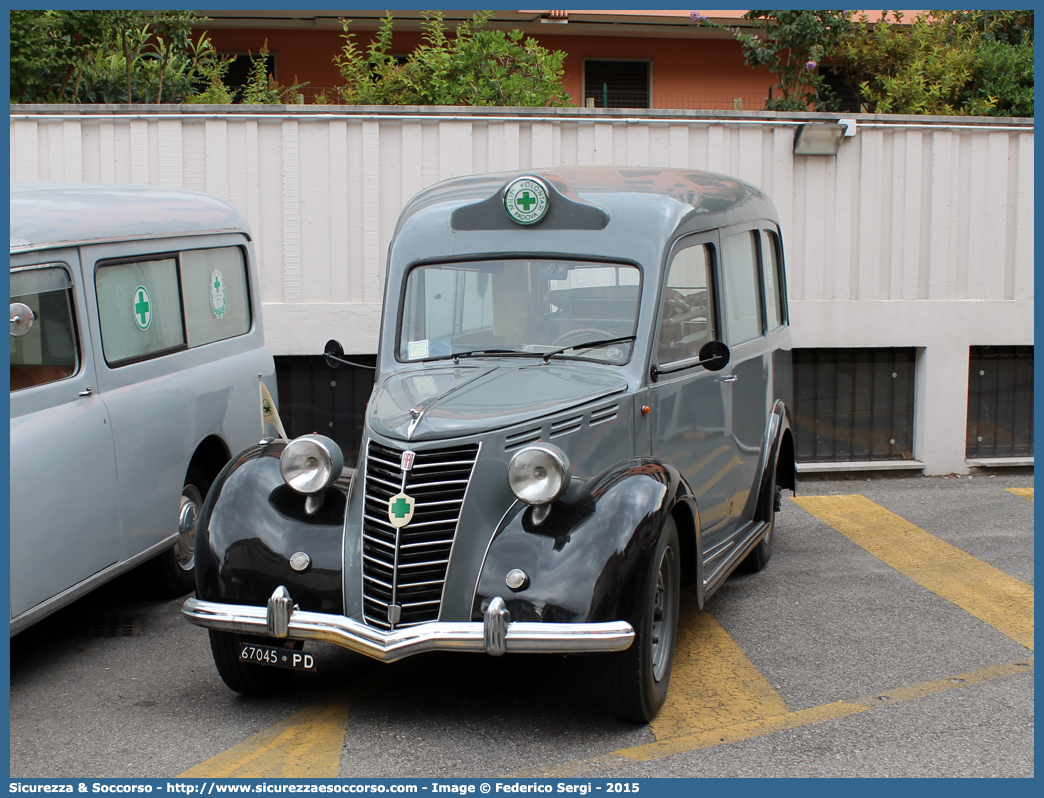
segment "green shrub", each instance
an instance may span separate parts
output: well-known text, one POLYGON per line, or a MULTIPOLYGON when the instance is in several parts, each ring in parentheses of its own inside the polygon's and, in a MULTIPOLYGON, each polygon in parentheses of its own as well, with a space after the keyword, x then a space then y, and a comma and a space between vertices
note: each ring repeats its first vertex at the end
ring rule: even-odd
POLYGON ((388 54, 392 39, 393 18, 390 11, 382 22, 376 37, 364 53, 356 45, 349 28, 350 20, 342 20, 344 44, 335 61, 344 81, 340 91, 342 101, 348 104, 385 105, 554 106, 571 105, 570 98, 561 85, 565 52, 549 51, 517 30, 507 32, 483 29, 493 12, 481 11, 458 26, 453 37, 448 36, 441 11, 425 11, 423 24, 423 42, 403 63, 388 54))

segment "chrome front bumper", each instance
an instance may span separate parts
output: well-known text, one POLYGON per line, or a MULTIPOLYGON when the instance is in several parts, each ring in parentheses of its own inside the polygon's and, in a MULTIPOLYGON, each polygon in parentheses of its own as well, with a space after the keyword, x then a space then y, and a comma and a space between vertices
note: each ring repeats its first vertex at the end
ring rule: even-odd
POLYGON ((491 601, 483 622, 430 622, 389 632, 385 632, 345 616, 302 611, 294 607, 285 588, 277 588, 266 607, 217 603, 189 598, 181 611, 191 623, 214 630, 297 640, 331 643, 385 662, 390 662, 427 651, 450 651, 485 652, 497 657, 504 653, 575 653, 620 651, 629 647, 634 637, 633 626, 623 621, 600 623, 551 623, 511 622, 503 600, 498 597, 491 601))

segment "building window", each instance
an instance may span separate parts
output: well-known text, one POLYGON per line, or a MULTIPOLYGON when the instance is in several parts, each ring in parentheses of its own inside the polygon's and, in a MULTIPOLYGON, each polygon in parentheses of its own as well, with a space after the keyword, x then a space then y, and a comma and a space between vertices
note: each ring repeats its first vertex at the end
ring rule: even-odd
MULTIPOLYGON (((234 102, 241 102, 243 93, 248 84, 254 59, 261 57, 259 53, 219 53, 219 57, 229 60, 229 66, 222 80, 225 87, 233 96, 234 102)), ((270 53, 266 59, 266 73, 274 77, 276 73, 276 55, 270 53)), ((199 87, 201 91, 205 89, 205 85, 199 87)))
POLYGON ((971 346, 970 351, 966 456, 971 459, 1034 456, 1033 411, 1033 346, 971 346))
POLYGON ((592 107, 625 108, 650 108, 650 63, 643 61, 615 61, 585 60, 584 65, 584 95, 585 105, 592 107))
POLYGON ((856 87, 849 85, 841 72, 834 67, 820 65, 819 72, 826 85, 827 91, 819 96, 828 101, 832 110, 841 113, 859 113, 864 111, 863 106, 864 102, 856 87))
POLYGON ((793 422, 796 429, 796 458, 799 463, 913 460, 914 386, 915 352, 913 348, 871 348, 829 349, 793 349, 794 407, 793 422))

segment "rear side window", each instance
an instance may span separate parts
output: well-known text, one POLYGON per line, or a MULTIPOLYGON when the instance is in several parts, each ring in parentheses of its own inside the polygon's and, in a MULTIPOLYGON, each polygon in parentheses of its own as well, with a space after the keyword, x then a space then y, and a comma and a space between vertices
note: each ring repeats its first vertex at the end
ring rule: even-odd
POLYGON ((49 264, 43 266, 15 271, 10 274, 12 333, 10 337, 10 391, 16 391, 68 378, 78 373, 80 355, 76 329, 71 279, 63 265, 49 264))
POLYGON ((184 251, 146 260, 99 264, 95 278, 103 349, 106 361, 111 365, 120 365, 244 334, 250 329, 249 297, 245 258, 241 247, 226 247, 213 249, 184 251))
POLYGON ((782 297, 782 283, 779 258, 780 249, 778 236, 774 232, 767 230, 762 230, 762 267, 766 298, 767 328, 770 332, 783 324, 784 316, 782 297))
POLYGON ((727 326, 730 345, 736 345, 760 336, 762 331, 760 304, 760 280, 757 272, 758 262, 755 236, 758 232, 747 231, 728 237, 723 242, 724 260, 723 269, 726 294, 727 326))
POLYGON ((216 249, 187 251, 180 254, 182 284, 188 346, 193 347, 247 333, 250 327, 250 313, 246 267, 242 250, 236 246, 216 249))

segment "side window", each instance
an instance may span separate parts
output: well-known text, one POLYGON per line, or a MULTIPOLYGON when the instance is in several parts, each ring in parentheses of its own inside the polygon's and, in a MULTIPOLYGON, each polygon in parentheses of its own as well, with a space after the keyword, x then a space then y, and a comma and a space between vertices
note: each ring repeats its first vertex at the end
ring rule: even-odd
POLYGON ((755 236, 759 234, 754 231, 746 231, 725 238, 723 243, 726 320, 730 345, 736 345, 760 336, 762 332, 760 293, 760 282, 757 272, 758 261, 755 236))
POLYGON ((247 270, 243 249, 233 246, 179 252, 147 260, 99 264, 95 278, 103 350, 107 364, 116 365, 246 334, 251 324, 247 270))
POLYGON ((697 357, 702 345, 716 338, 712 275, 713 271, 713 248, 708 244, 700 244, 676 252, 670 264, 662 307, 657 346, 657 362, 661 364, 697 357))
POLYGON ((185 344, 176 259, 170 258, 100 266, 96 274, 96 283, 102 343, 106 361, 111 364, 163 352, 185 344))
POLYGON ((771 230, 761 230, 763 258, 762 256, 763 282, 765 287, 767 318, 767 329, 771 332, 783 323, 784 315, 781 291, 783 282, 780 275, 779 242, 778 236, 771 230))
POLYGON ((75 375, 79 369, 79 354, 71 280, 67 271, 62 265, 53 264, 45 266, 14 271, 10 275, 12 330, 10 341, 10 391, 16 391, 64 379, 75 375), (19 316, 17 325, 14 316, 19 316))
POLYGON ((246 265, 243 250, 237 246, 212 249, 184 251, 180 255, 182 286, 184 298, 185 324, 189 348, 247 333, 251 323, 246 265))

